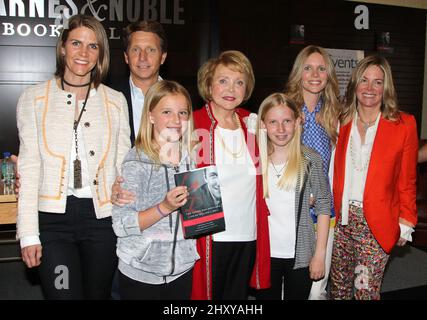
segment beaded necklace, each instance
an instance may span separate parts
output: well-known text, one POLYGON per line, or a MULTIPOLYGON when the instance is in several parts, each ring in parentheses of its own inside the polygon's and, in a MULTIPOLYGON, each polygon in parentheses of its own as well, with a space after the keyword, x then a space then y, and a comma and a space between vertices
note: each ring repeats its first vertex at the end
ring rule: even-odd
POLYGON ((242 129, 241 124, 235 112, 234 115, 234 119, 236 122, 239 130, 240 136, 240 142, 241 142, 239 150, 235 152, 227 146, 223 138, 218 130, 216 134, 218 137, 221 145, 225 152, 232 156, 234 158, 239 158, 243 155, 245 142, 242 129))

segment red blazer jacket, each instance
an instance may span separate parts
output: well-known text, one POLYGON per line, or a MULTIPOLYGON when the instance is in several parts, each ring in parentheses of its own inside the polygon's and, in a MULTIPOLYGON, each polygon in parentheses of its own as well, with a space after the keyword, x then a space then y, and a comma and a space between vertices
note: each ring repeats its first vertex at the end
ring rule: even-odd
MULTIPOLYGON (((416 124, 414 116, 401 112, 399 121, 392 121, 381 118, 379 122, 371 154, 363 197, 364 215, 373 235, 385 252, 389 254, 400 237, 399 217, 415 225, 417 221, 416 194, 416 172, 418 148, 418 142, 416 124)), ((342 200, 344 185, 346 154, 352 123, 351 122, 341 127, 336 148, 334 167, 333 189, 334 201, 338 220, 341 215, 342 200)))

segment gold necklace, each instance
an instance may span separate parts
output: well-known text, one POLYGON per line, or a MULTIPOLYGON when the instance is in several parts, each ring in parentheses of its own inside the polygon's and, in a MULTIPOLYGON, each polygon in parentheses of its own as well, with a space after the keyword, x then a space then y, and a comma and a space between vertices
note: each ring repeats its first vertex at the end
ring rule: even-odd
POLYGON ((235 152, 229 148, 227 146, 224 140, 219 131, 218 129, 216 133, 218 137, 221 145, 225 152, 229 154, 234 158, 239 158, 243 155, 244 147, 245 143, 242 129, 241 124, 236 113, 234 113, 235 121, 237 121, 237 123, 238 129, 241 135, 240 134, 241 140, 241 144, 239 150, 235 152))

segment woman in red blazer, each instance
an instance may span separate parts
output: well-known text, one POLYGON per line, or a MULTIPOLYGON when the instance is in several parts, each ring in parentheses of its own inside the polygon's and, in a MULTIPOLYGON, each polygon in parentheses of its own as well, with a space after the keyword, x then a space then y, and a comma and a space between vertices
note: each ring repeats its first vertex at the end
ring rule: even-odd
POLYGON ((384 57, 368 56, 359 62, 353 73, 347 89, 345 104, 341 119, 341 127, 336 148, 334 167, 333 192, 338 221, 335 232, 335 239, 332 258, 330 295, 332 299, 351 299, 354 291, 355 299, 379 299, 381 284, 385 267, 391 251, 395 245, 403 246, 409 239, 417 221, 416 196, 416 170, 418 146, 416 123, 413 116, 399 111, 390 65, 384 57))

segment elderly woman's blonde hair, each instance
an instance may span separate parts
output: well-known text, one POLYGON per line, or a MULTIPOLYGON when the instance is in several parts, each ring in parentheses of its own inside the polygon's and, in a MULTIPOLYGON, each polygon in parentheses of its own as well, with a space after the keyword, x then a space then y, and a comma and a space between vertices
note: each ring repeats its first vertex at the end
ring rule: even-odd
POLYGON ((198 72, 198 88, 200 96, 207 102, 212 100, 211 88, 215 71, 218 66, 222 65, 236 72, 243 73, 246 79, 246 90, 243 102, 248 100, 250 97, 254 88, 255 83, 255 79, 252 66, 249 60, 242 52, 231 50, 229 51, 224 51, 216 58, 211 59, 201 66, 198 72))

